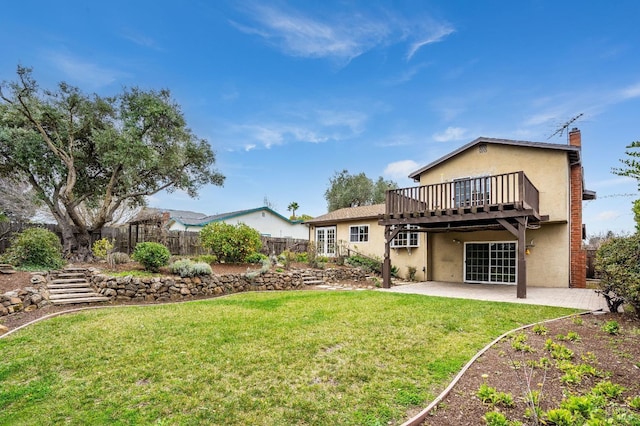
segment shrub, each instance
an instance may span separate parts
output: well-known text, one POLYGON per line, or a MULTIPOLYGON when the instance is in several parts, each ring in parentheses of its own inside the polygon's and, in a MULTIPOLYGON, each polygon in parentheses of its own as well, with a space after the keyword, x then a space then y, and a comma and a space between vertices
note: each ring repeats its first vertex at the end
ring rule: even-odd
POLYGON ((153 242, 143 242, 137 244, 132 255, 133 260, 139 262, 147 271, 157 272, 160 267, 167 265, 171 256, 169 249, 162 244, 153 242))
POLYGON ((111 268, 115 267, 115 265, 127 263, 131 261, 130 257, 125 253, 121 252, 112 252, 107 255, 107 263, 111 268))
POLYGON ((62 257, 62 248, 60 240, 57 235, 50 231, 43 228, 29 228, 16 235, 12 241, 11 245, 2 257, 2 261, 19 267, 30 268, 34 268, 57 269, 64 265, 64 261, 62 257))
POLYGON ((200 240, 203 247, 211 251, 216 258, 221 261, 234 263, 243 262, 249 256, 259 251, 263 245, 258 231, 244 224, 231 225, 223 222, 214 222, 205 226, 200 232, 200 240))
POLYGON ((101 238, 103 239, 96 240, 92 246, 92 252, 95 257, 103 259, 106 258, 109 253, 114 247, 113 243, 105 238, 101 238))
POLYGON ((181 277, 192 277, 212 274, 212 270, 209 264, 202 262, 194 262, 189 259, 181 259, 172 263, 169 267, 170 271, 175 274, 179 275, 181 277))
POLYGON ((283 264, 286 269, 290 269, 289 268, 292 262, 294 262, 297 258, 296 254, 288 250, 284 250, 278 257, 278 261, 283 264))
POLYGON ((613 321, 608 321, 604 324, 602 325, 601 329, 605 332, 611 335, 615 335, 619 333, 620 329, 619 323, 617 321, 611 320, 613 321))
POLYGON ((616 237, 610 239, 601 245, 596 254, 596 261, 595 266, 601 277, 600 286, 605 295, 612 293, 619 297, 632 306, 636 316, 640 317, 640 232, 634 235, 626 237, 616 237))
POLYGON ((408 277, 410 281, 416 281, 416 278, 417 268, 413 266, 409 266, 407 267, 408 271, 408 277))
POLYGON ((346 263, 354 267, 359 267, 368 272, 374 272, 381 273, 382 269, 382 261, 378 259, 375 259, 358 255, 354 255, 349 257, 345 261, 346 263))
POLYGON ((217 258, 215 255, 209 254, 204 254, 202 255, 198 255, 192 259, 196 262, 201 262, 206 263, 210 265, 217 262, 217 258))
POLYGON ((546 335, 548 332, 548 330, 544 324, 537 324, 533 326, 532 330, 535 334, 540 335, 546 335))
POLYGON ((269 257, 261 253, 256 252, 249 255, 245 258, 245 262, 255 264, 259 263, 263 260, 268 258, 269 257))

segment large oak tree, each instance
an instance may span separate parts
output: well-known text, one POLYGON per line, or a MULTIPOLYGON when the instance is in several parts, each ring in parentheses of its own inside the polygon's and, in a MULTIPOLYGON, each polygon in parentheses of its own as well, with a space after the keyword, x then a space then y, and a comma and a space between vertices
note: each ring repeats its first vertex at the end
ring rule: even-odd
POLYGON ((90 234, 112 220, 114 212, 123 206, 143 205, 146 197, 162 190, 182 190, 194 197, 204 184, 222 185, 225 177, 214 169, 215 155, 207 141, 199 138, 188 128, 182 112, 167 90, 124 89, 120 94, 109 97, 84 94, 77 88, 61 82, 55 90, 40 89, 32 76, 31 69, 18 67, 16 81, 3 83, 0 92, 0 176, 18 176, 30 184, 56 220, 62 232, 64 251, 78 259, 90 257, 90 234), (88 210, 94 212, 91 216, 82 213, 88 210))
POLYGON ((329 212, 342 208, 353 207, 384 203, 387 190, 397 188, 396 182, 379 177, 375 183, 363 173, 352 175, 346 169, 336 173, 329 179, 329 186, 325 192, 325 198, 327 202, 327 207, 329 212))

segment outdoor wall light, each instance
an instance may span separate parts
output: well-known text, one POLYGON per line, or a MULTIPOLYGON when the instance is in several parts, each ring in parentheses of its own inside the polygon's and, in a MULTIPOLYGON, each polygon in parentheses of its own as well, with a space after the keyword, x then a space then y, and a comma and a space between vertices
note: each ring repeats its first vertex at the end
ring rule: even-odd
POLYGON ((457 239, 453 239, 453 241, 452 239, 453 243, 457 244, 461 244, 461 241, 457 239))
POLYGON ((525 254, 528 255, 531 253, 531 248, 535 247, 534 240, 532 239, 528 245, 527 243, 525 250, 525 254))

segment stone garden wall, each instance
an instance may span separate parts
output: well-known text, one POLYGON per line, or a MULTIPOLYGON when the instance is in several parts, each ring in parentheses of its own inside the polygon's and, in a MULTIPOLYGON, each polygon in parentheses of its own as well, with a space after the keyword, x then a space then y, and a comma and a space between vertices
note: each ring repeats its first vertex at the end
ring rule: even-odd
POLYGON ((366 281, 366 274, 358 269, 339 269, 311 270, 300 271, 267 272, 252 278, 245 274, 223 275, 213 275, 190 278, 181 278, 177 276, 168 276, 148 278, 128 277, 112 277, 97 273, 90 278, 91 283, 98 293, 108 297, 113 301, 156 302, 175 301, 194 297, 211 296, 249 291, 294 290, 304 288, 303 274, 321 279, 328 283, 337 282, 345 280, 356 281, 366 281))
POLYGON ((50 304, 45 295, 46 289, 45 285, 46 281, 43 275, 32 275, 31 282, 32 286, 26 287, 19 290, 10 291, 0 295, 0 317, 11 314, 23 311, 28 312, 50 304))
MULTIPOLYGON (((159 302, 185 300, 196 297, 205 297, 249 291, 291 290, 304 288, 303 275, 310 276, 323 280, 328 284, 344 281, 365 281, 368 277, 362 270, 353 268, 337 268, 323 270, 313 269, 264 273, 251 278, 245 274, 223 275, 214 275, 190 278, 181 278, 177 276, 168 276, 148 278, 127 277, 113 277, 102 274, 97 270, 90 271, 89 282, 96 292, 108 297, 115 302, 159 302)), ((0 294, 0 316, 37 309, 50 304, 47 298, 46 279, 44 275, 33 275, 31 279, 32 286, 23 289, 0 294)))

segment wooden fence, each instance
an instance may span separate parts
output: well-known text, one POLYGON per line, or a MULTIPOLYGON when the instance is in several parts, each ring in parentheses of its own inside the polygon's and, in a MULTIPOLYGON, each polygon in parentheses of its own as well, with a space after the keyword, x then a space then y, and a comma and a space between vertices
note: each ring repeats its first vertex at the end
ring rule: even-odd
MULTIPOLYGON (((167 246, 172 254, 190 256, 208 253, 200 246, 199 233, 183 231, 169 231, 153 226, 139 226, 133 227, 123 226, 121 227, 105 227, 99 232, 92 234, 92 242, 102 238, 106 238, 112 241, 116 251, 130 254, 137 243, 142 242, 158 242, 167 246)), ((281 253, 286 250, 297 252, 306 252, 309 242, 301 239, 263 237, 262 242, 263 246, 261 252, 268 255, 281 253)), ((50 224, 42 225, 23 223, 0 223, 0 253, 4 253, 10 244, 12 235, 31 227, 43 227, 55 233, 61 238, 61 234, 57 225, 50 224)))

